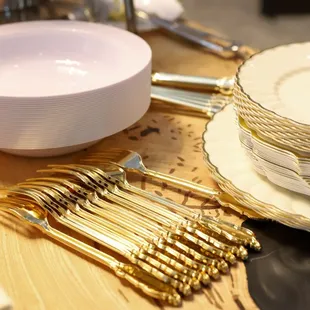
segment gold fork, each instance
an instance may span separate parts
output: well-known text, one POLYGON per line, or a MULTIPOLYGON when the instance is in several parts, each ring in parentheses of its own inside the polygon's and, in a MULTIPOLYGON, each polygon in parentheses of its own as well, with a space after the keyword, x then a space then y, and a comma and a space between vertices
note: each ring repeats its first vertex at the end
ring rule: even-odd
MULTIPOLYGON (((179 204, 175 202, 153 194, 147 191, 134 186, 130 184, 127 180, 126 176, 126 172, 120 167, 109 163, 105 163, 98 166, 84 165, 77 164, 63 165, 49 165, 50 168, 57 167, 68 167, 72 168, 77 167, 87 169, 89 176, 94 178, 94 173, 95 173, 105 179, 106 181, 111 182, 116 185, 123 189, 148 199, 161 205, 166 206, 169 210, 173 210, 177 213, 187 218, 191 219, 196 218, 211 219, 211 217, 206 216, 188 209, 186 206, 179 204)), ((254 236, 253 232, 250 230, 240 226, 234 225, 228 222, 220 221, 223 224, 230 226, 235 230, 239 231, 250 237, 254 236)), ((220 220, 216 220, 218 224, 219 221, 220 220)))
MULTIPOLYGON (((57 209, 61 214, 62 217, 68 220, 72 219, 75 223, 84 225, 83 232, 87 237, 92 238, 96 241, 123 255, 133 263, 137 263, 141 267, 152 273, 156 277, 162 280, 176 288, 185 295, 192 294, 189 285, 196 290, 200 288, 195 278, 190 279, 169 268, 165 263, 158 264, 158 262, 152 258, 148 256, 148 253, 142 253, 140 250, 141 246, 145 241, 142 236, 130 232, 126 226, 126 229, 122 228, 120 224, 115 225, 108 220, 104 220, 101 216, 100 220, 93 216, 85 213, 78 208, 71 206, 65 201, 64 197, 59 195, 53 191, 40 186, 21 184, 20 188, 27 188, 33 190, 40 190, 40 196, 45 195, 43 199, 48 200, 47 195, 51 196, 59 204, 57 209), (88 221, 83 220, 74 216, 74 214, 80 216, 88 221), (85 227, 89 229, 85 231, 85 227), (149 266, 153 266, 151 270, 149 266), (99 238, 97 233, 100 233, 99 238)), ((173 245, 178 243, 172 239, 173 245)), ((149 244, 143 244, 146 246, 149 244)))
MULTIPOLYGON (((63 198, 63 205, 51 198, 55 193, 44 191, 33 188, 27 188, 15 187, 7 190, 8 195, 11 196, 15 194, 22 195, 31 201, 35 200, 38 204, 53 216, 56 221, 74 230, 92 240, 106 247, 128 259, 131 263, 135 264, 162 282, 170 285, 186 296, 190 295, 192 293, 190 285, 182 282, 183 278, 179 279, 177 273, 170 275, 163 273, 161 269, 165 269, 164 264, 158 266, 160 269, 154 266, 155 261, 151 261, 152 265, 149 262, 139 258, 136 254, 139 250, 139 244, 142 238, 125 231, 122 234, 120 229, 113 230, 111 223, 104 222, 102 226, 94 221, 81 217, 65 207, 67 205, 63 198)), ((167 270, 168 274, 171 270, 167 270)))
POLYGON ((118 277, 125 279, 148 296, 167 302, 175 306, 179 306, 181 303, 181 296, 170 286, 160 281, 152 276, 147 272, 132 264, 123 263, 111 256, 92 247, 91 246, 65 234, 51 226, 48 219, 47 213, 35 203, 10 197, 12 198, 5 198, 0 200, 0 210, 11 214, 30 225, 35 227, 47 235, 68 247, 73 249, 87 256, 113 270, 118 277))
MULTIPOLYGON (((168 224, 170 220, 167 220, 167 223, 163 225, 171 232, 148 241, 153 243, 158 247, 163 250, 168 252, 177 259, 180 259, 192 268, 199 269, 200 274, 198 278, 202 279, 204 284, 209 281, 204 274, 205 271, 214 278, 218 278, 219 274, 217 268, 224 272, 228 272, 228 264, 220 258, 223 257, 233 264, 235 260, 231 250, 234 246, 225 245, 218 241, 217 242, 218 248, 215 248, 198 239, 194 236, 184 231, 183 227, 174 227, 168 224), (193 243, 190 247, 187 242, 184 243, 184 238, 193 243), (199 247, 194 250, 195 245, 199 247), (180 251, 185 253, 180 255, 180 251), (222 248, 218 246, 222 244, 222 248), (192 260, 189 256, 192 256, 192 260), (177 248, 172 248, 174 246, 177 248)), ((35 188, 42 183, 42 178, 38 178, 18 185, 22 187, 35 188)), ((127 204, 121 201, 121 205, 127 208, 126 213, 119 212, 118 215, 122 215, 128 217, 131 209, 136 209, 135 205, 131 203, 127 204)), ((136 213, 127 224, 126 229, 123 233, 124 236, 128 237, 128 231, 134 226, 133 222, 138 220, 136 213)), ((106 208, 107 206, 106 202, 101 202, 96 195, 94 200, 88 202, 87 207, 89 207, 89 203, 97 204, 100 207, 106 208)), ((86 188, 81 189, 76 185, 70 188, 88 197, 86 188)), ((167 219, 156 216, 156 220, 162 224, 167 219)), ((125 217, 120 219, 119 225, 125 225, 126 221, 125 217)), ((146 221, 147 213, 143 209, 141 214, 146 221)), ((194 234, 197 230, 190 226, 189 232, 194 234)), ((197 282, 192 280, 190 284, 193 284, 193 288, 197 288, 197 282)), ((152 221, 152 226, 147 227, 155 231, 156 227, 152 221)), ((65 188, 57 190, 63 194, 65 194, 65 188)), ((72 191, 68 191, 68 197, 72 198, 72 191)), ((45 177, 45 181, 48 180, 55 183, 55 180, 51 180, 45 177)), ((67 180, 65 184, 68 188, 70 183, 67 180)), ((114 209, 114 213, 110 215, 114 217, 117 213, 114 209)), ((155 217, 150 214, 149 219, 153 219, 155 217)), ((61 197, 57 200, 60 202, 64 199, 61 197)), ((112 225, 106 222, 105 226, 110 226, 112 225)), ((148 231, 147 236, 151 235, 151 231, 148 231)), ((141 220, 140 225, 146 225, 141 220)), ((154 254, 154 250, 152 248, 150 253, 154 254)), ((200 232, 199 236, 201 237, 204 233, 200 232)), ((115 231, 120 230, 118 226, 115 231)), ((143 233, 140 229, 139 234, 143 233)), ((53 195, 54 199, 57 196, 53 195)), ((55 184, 53 186, 55 189, 55 184)))
MULTIPOLYGON (((176 222, 167 218, 169 224, 164 223, 165 219, 159 215, 153 216, 153 214, 148 215, 148 209, 140 211, 131 203, 125 212, 107 204, 96 197, 88 195, 84 197, 89 199, 86 209, 92 204, 105 208, 106 214, 102 214, 112 221, 118 222, 119 225, 124 225, 128 231, 134 230, 137 233, 143 235, 146 239, 151 238, 151 242, 157 245, 163 242, 167 243, 166 248, 170 243, 170 246, 174 246, 194 256, 198 260, 208 265, 207 272, 214 278, 218 278, 218 272, 216 268, 224 272, 228 271, 228 266, 224 261, 218 258, 223 257, 234 264, 235 260, 233 253, 239 254, 238 248, 234 245, 230 246, 217 240, 210 246, 207 242, 211 239, 193 225, 184 227, 180 221, 176 222), (188 247, 188 242, 192 243, 192 246, 199 246, 195 251, 188 247), (156 231, 160 234, 150 237, 156 231), (203 256, 200 249, 204 250, 203 256), (143 226, 146 230, 141 230, 143 226), (208 258, 209 254, 211 254, 211 258, 208 258)), ((55 178, 40 178, 27 181, 26 186, 39 185, 46 184, 46 182, 50 182, 55 190, 58 186, 58 191, 71 198, 74 191, 80 193, 85 192, 85 189, 80 190, 76 184, 71 184, 67 181, 55 178), (59 187, 56 183, 70 187, 69 191, 63 187, 59 187)), ((84 205, 85 201, 79 203, 84 205)), ((124 208, 128 207, 125 203, 124 208)), ((95 213, 97 211, 91 210, 95 213)))
MULTIPOLYGON (((225 272, 229 269, 225 261, 213 259, 208 257, 210 255, 220 258, 224 258, 230 262, 235 263, 236 259, 234 255, 229 251, 228 246, 223 250, 209 245, 208 244, 192 235, 190 235, 179 226, 174 227, 171 225, 181 222, 179 218, 177 223, 169 218, 175 214, 167 212, 166 217, 156 213, 152 208, 147 208, 147 204, 143 205, 143 202, 139 201, 141 205, 137 205, 131 201, 121 200, 117 199, 117 204, 126 208, 126 217, 131 210, 133 210, 146 219, 153 221, 154 229, 154 221, 158 223, 167 229, 174 230, 167 235, 162 237, 168 245, 175 246, 186 253, 190 253, 194 258, 202 263, 210 265, 209 267, 216 266, 225 272), (199 245, 199 248, 195 250, 178 238, 184 238, 195 245, 199 245), (201 252, 200 247, 205 251, 201 252)), ((214 277, 218 277, 218 271, 213 268, 209 268, 210 275, 214 277)), ((106 191, 98 191, 99 194, 105 198, 107 194, 106 191)), ((69 175, 76 173, 68 170, 69 175)), ((98 204, 98 198, 96 197, 94 202, 98 204)), ((195 231, 195 229, 191 227, 190 232, 195 231)), ((161 243, 161 239, 155 243, 161 243)), ((102 205, 99 201, 99 206, 103 206, 102 205)), ((111 197, 111 193, 107 196, 111 197)))
MULTIPOLYGON (((132 222, 136 220, 138 225, 145 226, 145 221, 142 221, 143 217, 133 214, 127 219, 121 218, 122 213, 113 212, 107 215, 106 212, 101 213, 101 219, 94 218, 93 211, 99 209, 88 209, 97 205, 105 211, 112 211, 106 207, 106 200, 102 205, 102 199, 98 200, 98 196, 93 195, 94 201, 85 200, 93 190, 99 195, 107 192, 107 188, 102 189, 106 180, 100 176, 92 173, 84 167, 62 167, 59 173, 68 177, 62 187, 55 187, 55 178, 30 180, 10 189, 11 194, 17 194, 32 198, 49 211, 58 221, 121 254, 159 280, 169 284, 185 295, 190 294, 189 277, 183 276, 170 267, 166 260, 174 257, 187 265, 193 264, 194 269, 201 271, 202 264, 212 265, 210 258, 202 256, 201 248, 201 243, 196 243, 198 233, 195 227, 191 227, 193 235, 187 234, 182 227, 171 227, 181 230, 172 232, 168 230, 168 238, 152 245, 143 244, 149 251, 142 252, 138 249, 144 239, 146 240, 150 233, 143 236, 141 228, 136 231, 132 229, 132 222), (156 255, 160 249, 169 255, 165 257, 156 255), (72 177, 76 179, 77 183, 72 183, 72 177), (116 215, 120 216, 117 220, 112 218, 116 215), (116 249, 114 243, 118 243, 116 249), (76 191, 80 195, 75 195, 76 191), (183 242, 187 237, 187 242, 183 242), (167 242, 171 245, 167 247, 167 242)), ((127 215, 130 208, 136 206, 127 202, 123 207, 127 207, 127 215)), ((110 184, 109 188, 113 193, 113 184, 110 184)), ((159 222, 163 222, 166 218, 160 217, 159 222)), ((155 228, 153 221, 150 230, 155 228)), ((51 171, 58 173, 57 168, 51 171)), ((190 286, 195 287, 194 281, 190 286)), ((128 200, 133 198, 129 195, 128 200)), ((212 224, 211 220, 208 225, 212 224)))
MULTIPOLYGON (((96 167, 90 166, 72 164, 70 165, 49 165, 49 167, 56 172, 61 173, 67 173, 78 176, 80 173, 84 174, 95 181, 97 184, 101 185, 107 182, 115 184, 112 191, 117 189, 117 186, 119 186, 158 203, 162 206, 167 206, 169 211, 164 214, 162 208, 158 209, 151 205, 151 210, 155 210, 157 213, 161 211, 162 215, 169 217, 174 216, 178 214, 188 220, 198 219, 200 224, 208 228, 208 230, 214 233, 218 236, 219 235, 223 236, 226 240, 232 241, 238 244, 249 245, 256 250, 260 250, 260 244, 256 239, 252 231, 237 225, 210 217, 201 215, 189 210, 184 206, 167 200, 163 198, 156 199, 154 200, 153 196, 143 190, 138 189, 132 186, 127 181, 125 183, 119 179, 121 178, 115 179, 115 171, 108 175, 104 173, 103 170, 96 167), (220 226, 224 229, 219 229, 220 226), (171 212, 172 209, 175 212, 171 212), (100 179, 101 176, 102 182, 100 179)), ((247 257, 246 250, 241 247, 240 252, 242 258, 247 257)), ((129 201, 134 197, 133 196, 126 196, 129 201)), ((50 171, 48 169, 38 170, 44 172, 50 171)), ((210 238, 208 242, 212 241, 210 238)), ((111 184, 110 189, 111 191, 111 184)))
POLYGON ((224 207, 228 207, 238 212, 253 218, 260 218, 260 216, 253 211, 241 205, 231 196, 225 192, 204 186, 197 183, 193 182, 170 175, 148 169, 147 169, 143 163, 142 157, 136 152, 130 150, 126 150, 113 148, 100 153, 94 153, 89 155, 80 162, 90 165, 91 164, 97 165, 110 163, 124 169, 124 170, 137 173, 169 183, 181 188, 193 191, 201 196, 215 201, 224 207))
MULTIPOLYGON (((167 242, 173 245, 178 245, 182 244, 182 240, 174 240, 173 234, 165 236, 168 232, 155 222, 150 221, 146 221, 145 217, 140 216, 129 210, 124 212, 115 206, 103 201, 93 200, 83 200, 73 192, 85 193, 86 189, 67 181, 57 180, 42 181, 42 179, 32 180, 18 185, 21 187, 26 188, 38 189, 50 195, 60 203, 65 203, 69 210, 95 223, 104 225, 104 227, 110 229, 114 234, 118 234, 119 238, 124 238, 134 243, 140 241, 140 249, 131 251, 135 255, 160 269, 165 273, 175 278, 187 283, 196 290, 200 289, 199 280, 204 284, 208 284, 210 280, 204 272, 205 268, 213 277, 218 273, 214 267, 217 263, 220 267, 224 268, 224 262, 213 259, 209 259, 209 269, 202 266, 201 271, 198 272, 187 267, 180 268, 180 263, 156 251, 156 245, 159 252, 158 244, 163 248, 163 243, 167 242), (152 258, 148 255, 154 255, 162 261, 160 265, 152 258), (190 276, 180 275, 179 271, 190 276), (177 268, 175 273, 170 267, 177 268), (93 217, 95 215, 100 217, 93 217), (154 246, 149 245, 154 244, 154 246)), ((164 249, 168 250, 169 246, 167 244, 164 249)), ((183 237, 182 232, 179 237, 183 237)), ((88 197, 93 195, 87 195, 88 197)))
MULTIPOLYGON (((214 218, 205 216, 200 217, 197 213, 187 210, 185 218, 181 211, 187 208, 183 206, 175 203, 169 205, 173 207, 173 213, 169 208, 165 212, 162 207, 163 206, 157 207, 154 205, 144 204, 146 203, 135 198, 134 201, 143 206, 142 213, 143 215, 146 207, 151 212, 159 213, 153 216, 158 217, 160 214, 166 218, 161 218, 162 223, 165 223, 166 219, 172 219, 179 220, 186 219, 190 227, 188 231, 191 232, 194 228, 198 229, 196 222, 192 225, 191 220, 199 219, 199 224, 208 229, 208 233, 214 234, 218 237, 224 237, 226 241, 231 241, 238 244, 249 245, 255 249, 260 251, 260 244, 256 239, 252 231, 242 227, 218 220, 214 218), (178 213, 182 217, 175 217, 178 213)), ((89 181, 93 179, 93 188, 98 188, 98 186, 103 186, 108 188, 113 193, 119 194, 120 192, 115 184, 110 185, 106 184, 115 180, 111 177, 106 178, 106 174, 101 169, 78 165, 49 165, 54 172, 67 174, 71 176, 75 176, 81 180, 85 180, 85 176, 87 176, 89 181), (82 178, 81 174, 85 175, 82 178)), ((213 245, 219 246, 219 238, 215 239, 200 232, 197 235, 203 236, 204 240, 213 245)), ((238 252, 231 252, 244 259, 247 257, 247 252, 245 248, 241 247, 238 252)), ((134 198, 134 195, 121 194, 130 201, 134 198)), ((51 170, 45 169, 39 171, 44 172, 48 172, 51 170)), ((136 205, 130 205, 131 208, 135 209, 136 205)), ((234 260, 234 259, 231 255, 231 259, 234 260)))

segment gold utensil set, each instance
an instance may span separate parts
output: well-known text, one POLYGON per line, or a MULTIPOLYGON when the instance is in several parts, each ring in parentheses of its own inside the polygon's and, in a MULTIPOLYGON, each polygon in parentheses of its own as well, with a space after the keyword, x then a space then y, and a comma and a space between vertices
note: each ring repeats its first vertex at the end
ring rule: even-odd
POLYGON ((152 77, 151 99, 155 107, 160 108, 173 108, 174 112, 182 113, 182 111, 187 113, 191 112, 198 116, 207 117, 211 117, 216 113, 223 109, 226 105, 231 103, 231 96, 234 82, 234 78, 226 78, 204 77, 174 74, 163 72, 153 72, 152 77))
POLYGON ((79 164, 63 165, 50 165, 46 168, 38 171, 41 175, 0 191, 1 197, 0 209, 16 216, 25 222, 36 227, 51 237, 99 262, 113 270, 117 276, 124 278, 148 295, 176 306, 181 303, 182 298, 190 295, 205 285, 209 285, 211 280, 217 280, 221 273, 226 274, 237 259, 244 260, 248 257, 247 247, 260 251, 260 245, 252 231, 190 210, 186 207, 131 185, 127 180, 125 171, 137 172, 164 180, 177 186, 197 191, 211 199, 217 195, 216 191, 191 182, 179 179, 146 169, 137 153, 130 151, 111 150, 110 152, 90 155, 79 164), (102 246, 100 250, 64 232, 54 222, 60 224, 102 246))

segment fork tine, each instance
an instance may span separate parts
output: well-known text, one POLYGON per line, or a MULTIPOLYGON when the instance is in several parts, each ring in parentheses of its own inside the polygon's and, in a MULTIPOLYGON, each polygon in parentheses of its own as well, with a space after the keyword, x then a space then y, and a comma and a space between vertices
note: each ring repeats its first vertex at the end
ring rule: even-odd
POLYGON ((99 187, 95 184, 87 177, 78 172, 70 170, 58 168, 51 168, 49 169, 42 169, 38 170, 38 172, 43 173, 55 174, 58 173, 71 176, 72 177, 74 177, 84 184, 95 190, 99 187))
POLYGON ((130 154, 132 151, 120 149, 109 149, 102 152, 96 152, 88 155, 86 158, 93 158, 110 159, 116 161, 120 160, 130 154))
POLYGON ((51 182, 61 183, 68 186, 73 183, 70 183, 70 179, 66 178, 56 177, 39 177, 35 178, 30 178, 26 179, 27 182, 38 181, 42 181, 51 182))

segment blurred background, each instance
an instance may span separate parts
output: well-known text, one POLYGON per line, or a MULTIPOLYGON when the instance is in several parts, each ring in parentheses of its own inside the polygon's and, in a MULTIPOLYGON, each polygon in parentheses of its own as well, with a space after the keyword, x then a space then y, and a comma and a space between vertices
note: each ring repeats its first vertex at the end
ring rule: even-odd
POLYGON ((186 0, 182 0, 185 10, 187 18, 196 20, 202 24, 215 29, 221 32, 229 37, 243 42, 248 45, 262 49, 281 44, 300 41, 310 41, 310 35, 309 31, 310 27, 310 0, 304 0, 285 1, 281 0, 186 0))
MULTIPOLYGON (((189 20, 193 20, 215 30, 229 38, 238 40, 247 45, 260 49, 266 48, 281 44, 302 41, 310 41, 310 36, 309 32, 310 26, 310 0, 297 0, 289 1, 281 0, 134 0, 136 6, 150 7, 157 9, 166 15, 169 7, 175 9, 178 1, 182 4, 185 12, 183 16, 189 20)), ((0 0, 0 23, 13 22, 25 20, 39 19, 36 9, 45 5, 48 9, 49 18, 55 17, 59 18, 58 9, 55 7, 66 7, 68 12, 72 12, 73 8, 80 7, 73 11, 73 17, 69 17, 66 13, 63 17, 75 20, 88 18, 81 9, 81 6, 87 6, 92 8, 98 13, 96 17, 105 22, 111 17, 110 15, 111 10, 115 13, 112 18, 115 22, 119 22, 119 18, 115 17, 125 16, 121 7, 124 7, 124 0, 0 0), (15 10, 16 7, 22 7, 22 10, 15 10), (23 9, 27 6, 27 10, 23 9)), ((40 18, 45 15, 40 11, 40 18)), ((110 24, 114 22, 109 19, 110 24)))

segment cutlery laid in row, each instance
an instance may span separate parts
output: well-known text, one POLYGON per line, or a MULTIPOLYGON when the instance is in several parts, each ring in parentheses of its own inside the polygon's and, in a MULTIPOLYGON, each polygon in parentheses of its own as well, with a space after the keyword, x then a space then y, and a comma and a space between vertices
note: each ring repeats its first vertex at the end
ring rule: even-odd
POLYGON ((15 215, 43 231, 50 236, 102 263, 115 271, 118 276, 123 277, 150 296, 177 305, 181 302, 181 296, 187 296, 198 290, 204 285, 208 285, 211 279, 218 279, 220 272, 225 273, 229 270, 229 266, 236 263, 237 258, 247 259, 247 246, 260 251, 260 244, 250 230, 215 218, 196 213, 183 206, 152 194, 128 184, 124 170, 108 165, 99 165, 72 164, 70 165, 51 165, 46 169, 38 170, 45 175, 30 179, 9 188, 1 190, 0 208, 15 215), (49 221, 50 216, 60 224, 83 235, 126 259, 130 263, 125 263, 106 253, 67 235, 52 227, 49 221))
POLYGON ((253 218, 260 218, 260 216, 258 215, 249 208, 247 208, 241 205, 231 196, 222 191, 204 186, 197 183, 166 174, 146 168, 143 162, 141 155, 134 151, 114 148, 112 148, 99 153, 93 153, 88 155, 85 159, 81 160, 87 164, 101 165, 99 164, 109 163, 125 169, 127 171, 138 173, 148 177, 157 179, 183 189, 189 190, 200 195, 201 196, 217 202, 224 207, 229 207, 240 213, 241 213, 253 218))
POLYGON ((149 273, 133 264, 124 263, 116 259, 112 256, 72 237, 51 226, 48 217, 48 212, 41 208, 39 204, 28 200, 22 200, 19 198, 10 197, 2 200, 0 204, 0 210, 11 214, 30 225, 35 227, 48 236, 58 241, 66 246, 79 252, 80 253, 85 255, 113 270, 118 277, 125 279, 138 289, 139 289, 147 295, 160 300, 166 301, 171 304, 176 306, 181 303, 181 297, 172 287, 153 277, 150 277, 149 273))
POLYGON ((211 94, 188 91, 159 86, 152 86, 151 91, 151 96, 152 102, 156 104, 160 107, 165 105, 186 111, 191 112, 189 111, 197 112, 206 117, 212 117, 216 113, 220 111, 224 107, 231 102, 231 98, 229 96, 225 96, 216 94, 211 94))
POLYGON ((186 89, 214 93, 219 93, 223 95, 231 95, 233 90, 234 84, 234 77, 225 77, 219 78, 208 76, 195 76, 180 74, 176 74, 165 72, 152 72, 152 84, 157 85, 182 89, 186 89))

